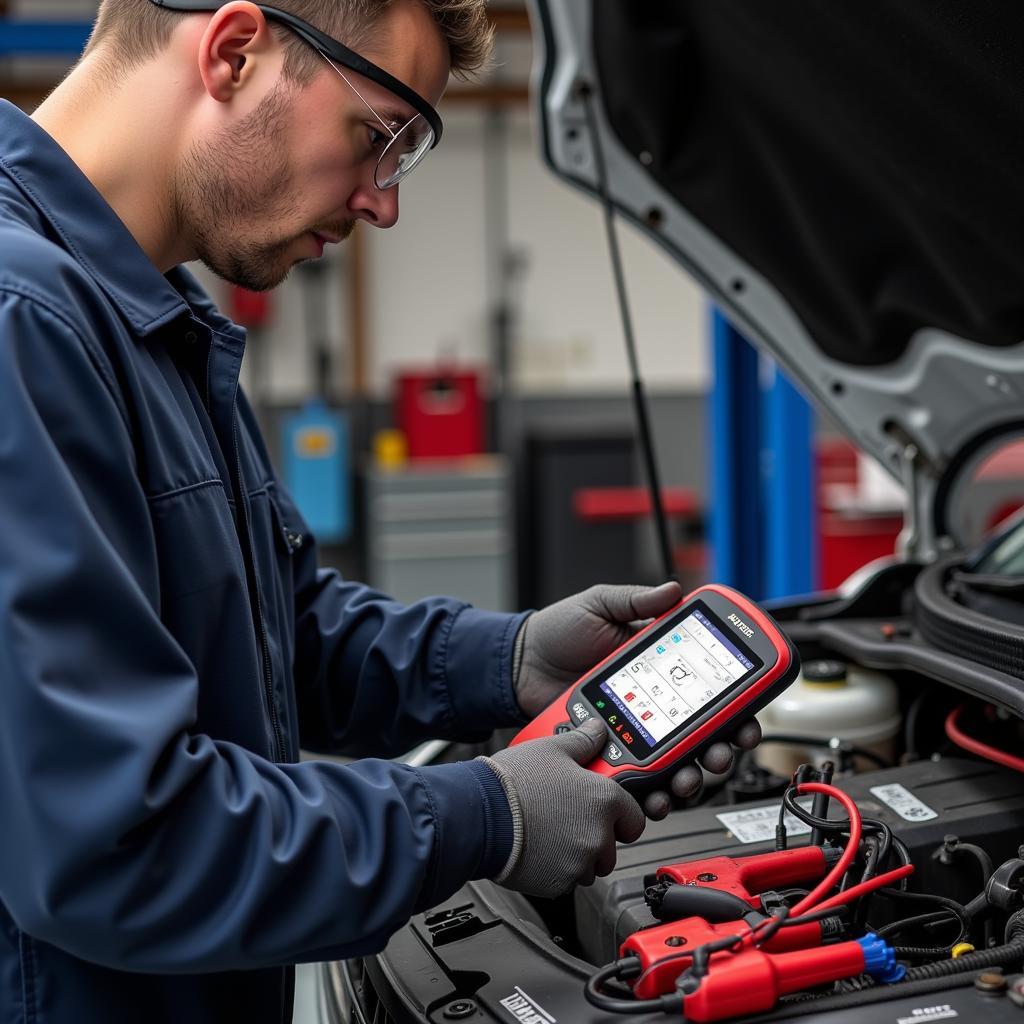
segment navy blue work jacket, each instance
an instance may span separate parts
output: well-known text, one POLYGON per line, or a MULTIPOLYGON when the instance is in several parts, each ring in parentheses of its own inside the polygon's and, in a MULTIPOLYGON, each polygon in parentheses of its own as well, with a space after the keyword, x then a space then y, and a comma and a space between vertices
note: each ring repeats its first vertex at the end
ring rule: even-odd
POLYGON ((427 737, 472 738, 521 719, 510 685, 511 650, 521 618, 484 612, 444 598, 403 606, 317 566, 315 543, 273 472, 252 414, 237 386, 245 332, 218 314, 185 270, 161 275, 98 192, 50 136, 14 106, 0 101, 0 1024, 278 1023, 292 1019, 292 965, 377 951, 409 916, 446 898, 467 880, 497 873, 511 849, 512 818, 499 781, 480 761, 418 769, 370 757, 394 757, 427 737), (300 746, 367 756, 349 767, 325 761, 296 762, 300 746))

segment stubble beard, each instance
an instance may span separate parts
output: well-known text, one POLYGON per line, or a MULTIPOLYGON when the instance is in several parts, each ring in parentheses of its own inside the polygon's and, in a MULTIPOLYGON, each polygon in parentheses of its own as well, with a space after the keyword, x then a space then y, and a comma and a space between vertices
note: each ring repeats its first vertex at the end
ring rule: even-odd
MULTIPOLYGON (((290 109, 286 87, 280 84, 256 109, 233 128, 226 129, 213 139, 196 142, 187 154, 174 183, 172 205, 176 229, 191 241, 191 250, 217 277, 257 293, 275 288, 287 277, 296 260, 288 256, 301 234, 275 240, 255 239, 260 223, 295 221, 300 212, 294 200, 291 175, 281 151, 290 109)), ((343 235, 351 232, 351 225, 344 226, 343 235)))

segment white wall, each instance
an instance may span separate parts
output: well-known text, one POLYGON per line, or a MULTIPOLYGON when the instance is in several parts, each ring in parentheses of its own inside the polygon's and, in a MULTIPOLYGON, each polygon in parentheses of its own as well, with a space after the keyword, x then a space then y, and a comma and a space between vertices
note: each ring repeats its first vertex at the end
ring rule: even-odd
MULTIPOLYGON (((528 253, 528 269, 524 284, 524 318, 518 366, 519 383, 526 391, 598 390, 627 385, 627 367, 621 323, 600 205, 557 180, 541 163, 526 116, 517 117, 511 150, 511 230, 515 245, 528 253)), ((702 389, 708 380, 703 294, 673 261, 629 224, 619 221, 619 233, 641 368, 652 390, 702 389)))

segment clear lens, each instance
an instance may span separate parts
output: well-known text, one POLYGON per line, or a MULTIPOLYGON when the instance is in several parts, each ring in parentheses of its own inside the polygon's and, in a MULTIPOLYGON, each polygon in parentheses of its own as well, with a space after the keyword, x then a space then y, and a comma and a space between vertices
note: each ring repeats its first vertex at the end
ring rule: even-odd
POLYGON ((422 115, 417 114, 396 133, 381 117, 344 72, 322 51, 318 51, 324 59, 352 90, 385 131, 392 136, 382 152, 375 169, 375 183, 377 188, 382 190, 395 186, 417 166, 433 145, 435 137, 433 129, 422 115))
POLYGON ((416 115, 389 142, 382 153, 375 171, 375 185, 382 190, 395 186, 417 166, 430 149, 434 140, 434 133, 422 115, 416 115))

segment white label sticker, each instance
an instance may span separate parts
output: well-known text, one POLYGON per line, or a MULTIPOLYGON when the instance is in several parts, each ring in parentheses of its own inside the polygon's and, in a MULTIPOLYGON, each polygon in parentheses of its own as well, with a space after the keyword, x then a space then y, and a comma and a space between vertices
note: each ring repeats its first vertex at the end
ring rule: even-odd
MULTIPOLYGON (((715 817, 729 830, 740 843, 747 844, 774 840, 781 804, 750 808, 718 814, 715 817)), ((811 833, 811 827, 787 812, 783 820, 789 837, 811 833)), ((798 805, 809 810, 814 799, 805 797, 797 800, 798 805)))
POLYGON ((870 792, 894 811, 905 820, 911 822, 931 820, 938 817, 938 813, 926 805, 916 797, 901 784, 896 783, 887 785, 872 787, 870 792))
POLYGON ((959 1017, 959 1013, 948 1004, 940 1004, 932 1006, 913 1009, 911 1016, 897 1018, 897 1024, 927 1024, 927 1022, 959 1017))

